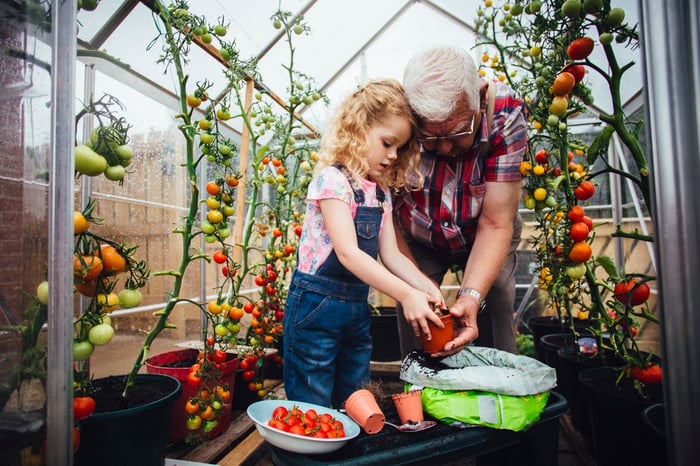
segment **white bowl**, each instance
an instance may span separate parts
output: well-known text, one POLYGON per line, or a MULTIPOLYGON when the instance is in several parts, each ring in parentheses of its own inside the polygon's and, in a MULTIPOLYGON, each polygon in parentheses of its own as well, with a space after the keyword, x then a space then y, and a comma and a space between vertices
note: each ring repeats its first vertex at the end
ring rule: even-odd
POLYGON ((350 418, 344 414, 332 409, 313 404, 290 400, 263 400, 251 404, 247 409, 248 416, 255 422, 257 430, 264 439, 275 446, 291 452, 305 454, 319 454, 332 452, 341 448, 349 441, 359 435, 360 427, 350 418), (319 415, 327 413, 343 423, 346 436, 341 438, 322 439, 302 436, 285 432, 267 425, 268 420, 272 417, 272 413, 277 406, 283 406, 289 410, 296 406, 305 411, 311 408, 315 409, 319 415))

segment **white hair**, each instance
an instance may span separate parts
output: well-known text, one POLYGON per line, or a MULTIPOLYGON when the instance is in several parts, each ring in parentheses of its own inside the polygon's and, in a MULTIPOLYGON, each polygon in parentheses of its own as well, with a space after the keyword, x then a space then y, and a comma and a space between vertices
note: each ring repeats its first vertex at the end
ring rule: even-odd
POLYGON ((468 52, 462 48, 449 46, 442 46, 426 49, 415 54, 409 61, 404 71, 403 84, 411 106, 419 118, 434 122, 443 122, 451 115, 459 98, 465 94, 471 110, 479 109, 479 94, 480 86, 479 77, 474 60, 468 52))

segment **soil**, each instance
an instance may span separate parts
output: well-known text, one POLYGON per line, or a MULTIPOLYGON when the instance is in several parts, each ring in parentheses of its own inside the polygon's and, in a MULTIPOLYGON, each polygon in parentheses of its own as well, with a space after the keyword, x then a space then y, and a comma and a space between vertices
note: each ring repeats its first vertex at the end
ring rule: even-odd
POLYGON ((172 385, 168 384, 153 384, 148 379, 136 378, 134 386, 129 390, 127 399, 122 396, 125 385, 125 376, 111 376, 100 379, 93 380, 93 390, 90 395, 96 400, 96 408, 95 413, 100 413, 116 411, 144 405, 160 399, 164 397, 173 391, 172 385))

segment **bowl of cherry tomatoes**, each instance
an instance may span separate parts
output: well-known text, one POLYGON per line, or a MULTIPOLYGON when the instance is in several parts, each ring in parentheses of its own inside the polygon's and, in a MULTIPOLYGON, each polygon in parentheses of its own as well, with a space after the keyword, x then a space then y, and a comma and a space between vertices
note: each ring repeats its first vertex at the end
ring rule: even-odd
POLYGON ((344 414, 332 409, 309 403, 290 400, 263 400, 251 404, 247 409, 248 416, 253 420, 260 435, 272 445, 291 452, 303 454, 319 454, 332 452, 341 448, 360 433, 360 427, 350 418, 344 414))

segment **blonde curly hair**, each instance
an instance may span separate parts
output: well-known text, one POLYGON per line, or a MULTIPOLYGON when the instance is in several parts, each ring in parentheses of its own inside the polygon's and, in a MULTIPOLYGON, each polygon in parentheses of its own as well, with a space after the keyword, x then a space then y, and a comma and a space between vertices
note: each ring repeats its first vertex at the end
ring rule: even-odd
POLYGON ((394 79, 382 79, 369 81, 344 99, 337 110, 321 140, 317 170, 330 165, 341 164, 352 174, 357 177, 365 177, 369 169, 367 161, 367 134, 372 126, 389 115, 404 117, 410 122, 411 136, 405 145, 398 150, 397 158, 383 174, 381 179, 373 180, 380 185, 397 190, 409 184, 409 179, 416 179, 419 150, 416 140, 417 132, 417 124, 402 85, 394 79))

